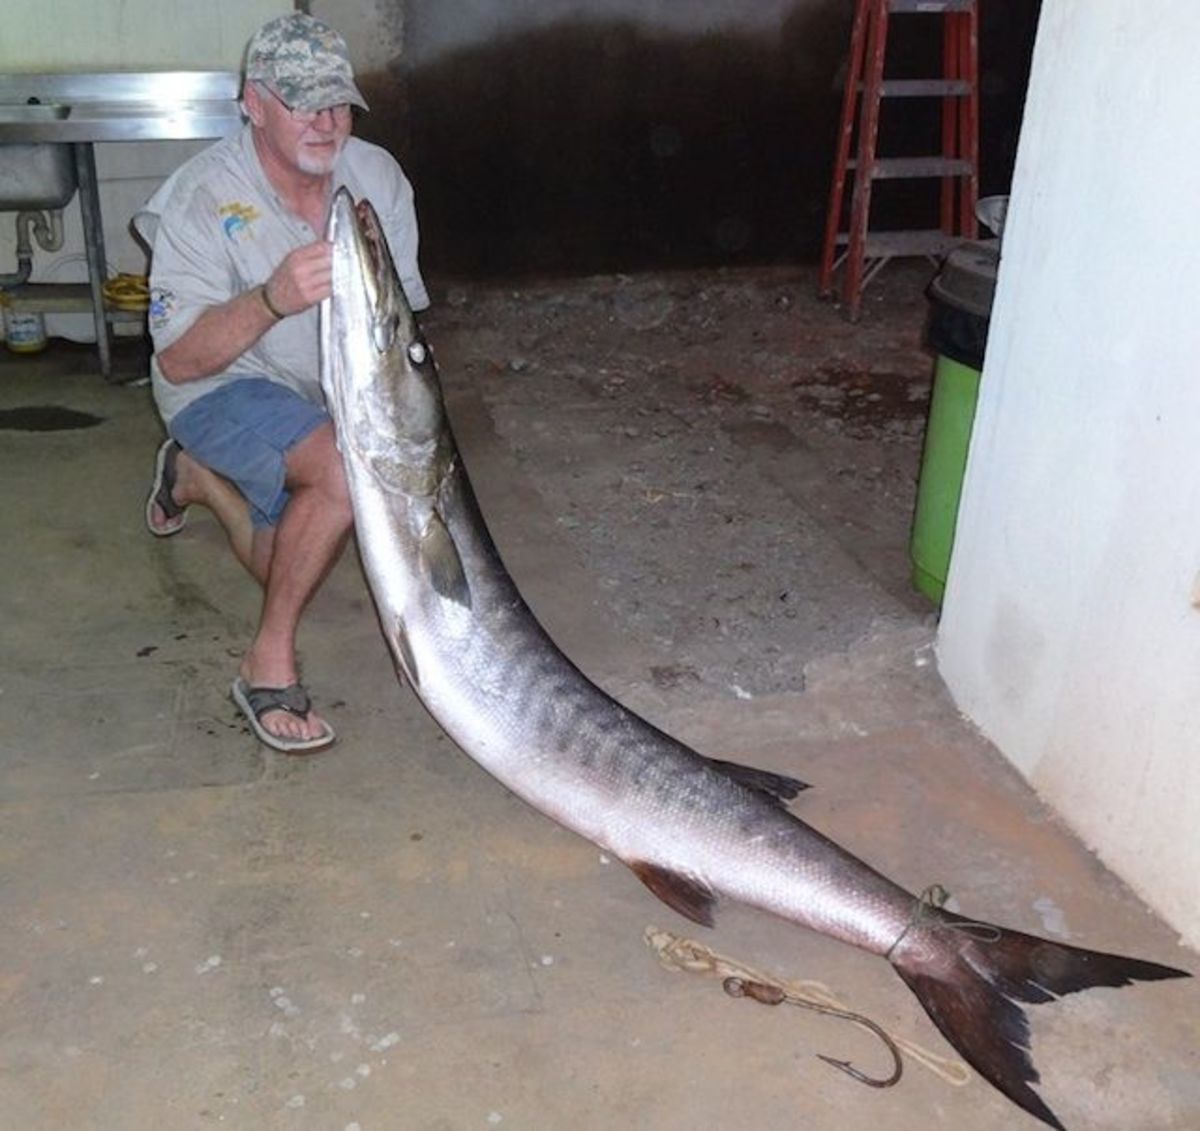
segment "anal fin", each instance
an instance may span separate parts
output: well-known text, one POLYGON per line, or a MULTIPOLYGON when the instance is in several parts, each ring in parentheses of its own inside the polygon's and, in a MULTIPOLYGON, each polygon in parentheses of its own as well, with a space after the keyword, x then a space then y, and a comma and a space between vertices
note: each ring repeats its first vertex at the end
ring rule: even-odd
POLYGON ((678 913, 701 925, 711 928, 714 924, 714 912, 716 897, 710 888, 680 873, 643 861, 634 861, 630 866, 639 879, 660 899, 678 913))

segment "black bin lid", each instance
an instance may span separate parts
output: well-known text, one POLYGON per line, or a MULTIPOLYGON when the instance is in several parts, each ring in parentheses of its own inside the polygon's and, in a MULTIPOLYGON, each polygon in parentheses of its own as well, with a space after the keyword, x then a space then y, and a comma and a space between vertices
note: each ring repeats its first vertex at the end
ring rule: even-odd
POLYGON ((943 303, 985 319, 990 317, 1000 256, 1000 241, 996 239, 964 242, 948 253, 939 272, 930 285, 928 294, 932 300, 943 303))

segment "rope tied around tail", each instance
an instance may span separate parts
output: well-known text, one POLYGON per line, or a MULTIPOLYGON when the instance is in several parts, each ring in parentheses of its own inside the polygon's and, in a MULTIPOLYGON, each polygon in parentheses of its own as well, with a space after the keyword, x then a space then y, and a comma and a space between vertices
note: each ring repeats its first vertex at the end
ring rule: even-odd
POLYGON ((997 943, 1002 937, 1002 931, 991 923, 966 920, 951 922, 939 914, 951 898, 949 891, 943 886, 935 883, 925 888, 914 901, 909 920, 884 956, 890 962, 894 953, 912 929, 924 926, 940 925, 980 942, 997 943))

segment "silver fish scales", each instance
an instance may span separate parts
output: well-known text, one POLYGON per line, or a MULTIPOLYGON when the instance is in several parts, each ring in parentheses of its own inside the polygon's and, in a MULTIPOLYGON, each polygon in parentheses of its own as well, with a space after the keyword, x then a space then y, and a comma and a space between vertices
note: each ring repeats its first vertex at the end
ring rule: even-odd
POLYGON ((710 927, 719 897, 744 902, 887 959, 960 1055, 1011 1100, 1051 1127, 1063 1126, 1031 1085, 1040 1079, 1029 1055, 1029 1022, 1022 1007, 1084 989, 1187 976, 1187 972, 1160 964, 1072 947, 960 917, 903 889, 796 817, 786 806, 805 785, 794 779, 704 757, 631 712, 591 682, 555 645, 521 597, 494 547, 453 441, 432 353, 403 294, 373 208, 342 189, 335 195, 327 236, 333 246, 334 292, 322 307, 322 380, 349 478, 360 550, 385 637, 400 668, 429 712, 461 749, 529 804, 623 860, 659 898, 690 919, 710 927))

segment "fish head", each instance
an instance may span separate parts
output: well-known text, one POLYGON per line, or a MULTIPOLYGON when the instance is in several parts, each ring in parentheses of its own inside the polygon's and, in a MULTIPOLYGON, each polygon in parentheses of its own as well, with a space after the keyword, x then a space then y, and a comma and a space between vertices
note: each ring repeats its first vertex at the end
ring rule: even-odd
POLYGON ((448 438, 443 404, 434 359, 402 288, 377 214, 368 200, 356 202, 344 186, 334 196, 326 237, 332 247, 332 292, 321 304, 322 384, 343 454, 352 453, 386 488, 408 494, 423 494, 431 490, 445 461, 448 438))

